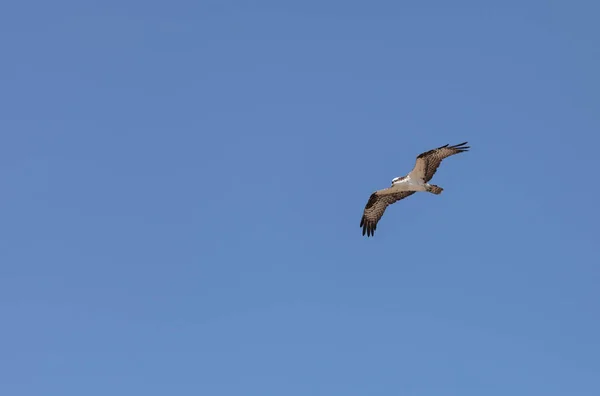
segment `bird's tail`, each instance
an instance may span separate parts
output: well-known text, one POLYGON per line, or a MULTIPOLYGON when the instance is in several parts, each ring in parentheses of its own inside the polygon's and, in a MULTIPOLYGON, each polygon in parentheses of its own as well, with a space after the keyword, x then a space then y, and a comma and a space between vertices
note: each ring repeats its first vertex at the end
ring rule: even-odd
POLYGON ((434 194, 439 195, 443 190, 444 189, 436 185, 430 185, 428 191, 434 194))

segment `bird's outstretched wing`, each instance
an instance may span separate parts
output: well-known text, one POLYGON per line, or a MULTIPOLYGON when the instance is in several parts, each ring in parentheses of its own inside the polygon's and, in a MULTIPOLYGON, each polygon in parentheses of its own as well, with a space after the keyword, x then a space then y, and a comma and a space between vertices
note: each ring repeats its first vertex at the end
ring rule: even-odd
POLYGON ((430 181, 444 158, 466 151, 471 147, 465 146, 468 142, 464 142, 459 144, 451 146, 447 144, 432 150, 423 153, 417 156, 415 165, 409 175, 412 179, 419 179, 425 182, 430 181))
POLYGON ((380 190, 372 193, 366 205, 361 219, 360 226, 363 228, 362 235, 367 234, 368 237, 374 235, 377 224, 383 215, 387 207, 392 204, 413 194, 416 191, 409 191, 393 192, 389 187, 388 189, 380 190))

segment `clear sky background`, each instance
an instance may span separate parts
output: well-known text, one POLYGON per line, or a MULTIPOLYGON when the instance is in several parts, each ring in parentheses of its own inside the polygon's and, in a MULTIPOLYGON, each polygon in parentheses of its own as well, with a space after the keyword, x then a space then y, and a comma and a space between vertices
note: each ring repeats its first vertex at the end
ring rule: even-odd
POLYGON ((598 147, 600 140, 600 5, 593 1, 296 1, 56 1, 3 2, 0 8, 0 394, 9 396, 204 395, 208 396, 407 395, 431 396, 600 395, 600 279, 598 147), (432 181, 445 189, 441 196, 419 193, 387 209, 374 238, 361 237, 360 216, 370 194, 411 169, 418 154, 433 147, 469 140, 472 150, 446 160, 432 181))

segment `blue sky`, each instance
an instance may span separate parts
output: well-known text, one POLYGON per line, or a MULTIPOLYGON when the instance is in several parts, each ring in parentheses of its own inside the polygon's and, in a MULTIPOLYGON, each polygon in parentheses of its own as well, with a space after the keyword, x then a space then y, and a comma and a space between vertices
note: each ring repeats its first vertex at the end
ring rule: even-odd
POLYGON ((0 393, 4 395, 208 395, 212 396, 399 395, 600 395, 598 195, 600 96, 599 4, 591 1, 420 2, 282 1, 57 1, 8 2, 0 6, 0 191, 0 393), (370 193, 411 170, 416 155, 433 147, 469 140, 471 151, 446 160, 432 181, 445 189, 441 196, 419 193, 389 208, 372 238, 361 237, 360 216, 370 193))

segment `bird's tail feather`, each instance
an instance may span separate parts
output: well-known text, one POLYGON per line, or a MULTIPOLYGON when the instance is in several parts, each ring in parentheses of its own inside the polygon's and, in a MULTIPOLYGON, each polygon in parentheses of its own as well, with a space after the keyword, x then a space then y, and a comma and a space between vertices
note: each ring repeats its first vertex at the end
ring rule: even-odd
POLYGON ((444 189, 436 185, 430 185, 430 187, 429 192, 430 192, 437 195, 441 194, 441 193, 443 190, 444 189))

